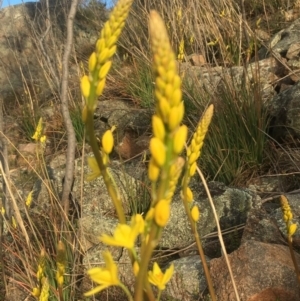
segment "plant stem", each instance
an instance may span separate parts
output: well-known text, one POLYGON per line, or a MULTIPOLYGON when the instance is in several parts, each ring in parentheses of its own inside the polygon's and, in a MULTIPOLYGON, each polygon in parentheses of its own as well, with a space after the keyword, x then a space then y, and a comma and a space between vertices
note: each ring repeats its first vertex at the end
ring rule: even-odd
POLYGON ((121 201, 109 175, 106 167, 103 162, 97 141, 95 135, 94 131, 93 116, 93 111, 91 111, 88 107, 87 112, 86 127, 86 131, 89 136, 89 142, 100 170, 102 175, 109 194, 113 202, 115 208, 117 212, 118 220, 119 218, 120 223, 124 224, 126 223, 126 219, 124 213, 124 212, 121 201))
POLYGON ((190 222, 191 227, 193 235, 194 235, 199 253, 201 261, 204 271, 210 295, 212 301, 216 301, 216 297, 211 278, 208 268, 204 252, 201 243, 196 226, 196 225, 191 215, 190 210, 187 199, 187 189, 188 185, 187 180, 187 176, 185 176, 183 184, 183 198, 184 198, 183 202, 185 209, 187 215, 190 222))
POLYGON ((300 286, 300 273, 298 265, 296 259, 292 244, 292 237, 290 236, 288 236, 288 243, 290 252, 294 267, 295 267, 295 271, 297 276, 297 280, 300 286))

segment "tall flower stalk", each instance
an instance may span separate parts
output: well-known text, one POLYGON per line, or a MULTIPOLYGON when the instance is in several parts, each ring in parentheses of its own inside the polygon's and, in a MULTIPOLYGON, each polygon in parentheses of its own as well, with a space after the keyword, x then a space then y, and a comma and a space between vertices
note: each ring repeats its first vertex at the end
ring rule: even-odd
POLYGON ((119 0, 111 14, 109 19, 105 24, 96 43, 96 48, 89 58, 89 75, 84 75, 81 80, 81 90, 86 102, 85 106, 83 109, 82 116, 93 152, 103 178, 116 209, 119 220, 122 224, 126 222, 120 196, 118 192, 115 188, 114 181, 107 168, 108 163, 109 161, 108 156, 113 147, 113 138, 111 132, 105 133, 102 142, 102 147, 100 150, 94 131, 94 112, 97 105, 98 98, 102 93, 105 86, 107 76, 112 64, 112 58, 116 51, 116 43, 120 35, 123 28, 133 0, 119 0))
MULTIPOLYGON (((214 109, 209 108, 193 139, 191 148, 188 152, 187 161, 181 156, 187 139, 188 129, 182 122, 184 114, 184 104, 182 100, 181 81, 177 71, 176 56, 172 50, 164 23, 157 12, 151 11, 149 21, 150 40, 153 56, 153 67, 155 74, 155 112, 152 118, 153 137, 151 138, 149 147, 151 156, 148 167, 148 176, 151 182, 151 206, 145 217, 139 214, 132 216, 131 222, 127 225, 118 190, 108 169, 109 155, 113 148, 113 128, 105 132, 99 145, 94 133, 93 116, 98 96, 100 96, 105 86, 106 77, 112 63, 111 59, 116 50, 116 43, 124 25, 132 0, 120 0, 115 7, 109 19, 105 24, 96 45, 96 49, 89 59, 89 75, 84 76, 81 80, 81 89, 86 102, 83 112, 83 117, 91 146, 95 157, 87 159, 92 172, 87 179, 92 180, 99 176, 103 178, 118 214, 119 222, 112 236, 104 234, 100 237, 101 241, 107 245, 123 247, 128 251, 131 259, 133 270, 136 279, 133 299, 118 277, 118 269, 109 252, 103 252, 105 267, 92 269, 87 272, 98 286, 87 293, 86 297, 112 286, 118 286, 122 288, 130 300, 141 301, 146 297, 150 301, 159 300, 162 292, 171 278, 175 268, 172 264, 163 272, 156 261, 152 270, 148 271, 151 256, 161 237, 162 233, 170 218, 170 205, 182 171, 186 165, 186 175, 183 186, 183 197, 186 202, 192 202, 192 192, 188 187, 191 171, 196 169, 196 161, 200 154, 200 150, 214 109), (141 246, 139 252, 136 251, 136 241, 139 235, 141 246), (155 298, 151 285, 156 286, 159 292, 157 298, 155 298)), ((195 206, 187 213, 194 226, 199 218, 199 209, 195 206)))

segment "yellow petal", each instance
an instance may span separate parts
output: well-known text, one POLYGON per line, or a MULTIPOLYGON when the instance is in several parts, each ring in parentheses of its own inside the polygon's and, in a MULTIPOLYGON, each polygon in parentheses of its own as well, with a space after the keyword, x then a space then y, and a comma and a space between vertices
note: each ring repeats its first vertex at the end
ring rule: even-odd
POLYGON ((193 206, 192 210, 191 211, 191 215, 194 222, 197 222, 199 219, 200 215, 199 210, 197 206, 193 206))
POLYGON ((93 52, 89 58, 89 71, 92 72, 93 72, 96 66, 97 61, 97 57, 95 52, 93 52))
POLYGON ((155 207, 154 218, 157 225, 161 227, 164 227, 167 223, 169 219, 170 215, 170 205, 168 201, 163 199, 158 202, 155 207))
POLYGON ((102 137, 102 147, 103 149, 106 154, 110 154, 113 148, 114 142, 114 140, 113 135, 111 130, 107 130, 102 137))
POLYGON ((88 98, 90 93, 90 82, 88 76, 87 77, 86 75, 81 78, 81 89, 82 93, 85 98, 88 98))
POLYGON ((296 233, 297 228, 297 224, 294 223, 290 225, 288 229, 288 235, 290 236, 294 235, 295 231, 296 233))
POLYGON ((178 155, 179 154, 181 153, 183 149, 187 138, 188 128, 184 125, 182 125, 176 132, 174 136, 174 140, 173 149, 174 153, 178 155))
POLYGON ((156 137, 153 137, 150 141, 150 151, 152 156, 155 161, 156 164, 160 167, 164 165, 166 158, 166 151, 165 146, 161 140, 156 137))
POLYGON ((165 127, 163 122, 160 117, 156 116, 158 115, 153 115, 152 118, 152 124, 153 132, 154 136, 158 138, 162 141, 164 141, 165 135, 165 127))

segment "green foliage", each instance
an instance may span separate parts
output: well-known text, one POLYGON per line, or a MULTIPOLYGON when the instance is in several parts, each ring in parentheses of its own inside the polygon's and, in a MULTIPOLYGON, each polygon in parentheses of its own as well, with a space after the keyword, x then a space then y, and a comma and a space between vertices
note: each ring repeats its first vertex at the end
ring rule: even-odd
POLYGON ((145 63, 141 62, 136 64, 127 86, 128 92, 139 102, 142 107, 147 108, 153 108, 154 104, 154 99, 153 86, 154 88, 153 79, 153 74, 150 66, 145 63))
POLYGON ((24 106, 22 109, 22 113, 21 111, 22 117, 20 118, 18 118, 19 129, 22 137, 27 141, 30 142, 32 141, 32 137, 35 131, 36 126, 38 122, 39 118, 37 111, 37 109, 34 114, 34 116, 32 111, 28 106, 24 106))
POLYGON ((215 117, 212 122, 210 132, 204 145, 200 165, 210 179, 221 181, 226 184, 239 183, 243 182, 253 174, 257 173, 264 159, 265 149, 267 139, 266 135, 268 124, 268 116, 262 105, 262 101, 258 86, 252 88, 248 90, 243 86, 237 87, 224 83, 223 87, 215 95, 214 99, 199 89, 195 88, 195 86, 189 87, 189 94, 185 93, 186 97, 188 96, 190 102, 189 106, 199 106, 199 108, 206 106, 209 101, 215 102, 216 112, 215 117), (196 99, 199 101, 192 101, 196 99))
POLYGON ((75 132, 76 139, 79 144, 82 145, 84 140, 84 131, 85 127, 83 122, 82 119, 82 115, 80 107, 78 107, 70 110, 70 115, 75 132))

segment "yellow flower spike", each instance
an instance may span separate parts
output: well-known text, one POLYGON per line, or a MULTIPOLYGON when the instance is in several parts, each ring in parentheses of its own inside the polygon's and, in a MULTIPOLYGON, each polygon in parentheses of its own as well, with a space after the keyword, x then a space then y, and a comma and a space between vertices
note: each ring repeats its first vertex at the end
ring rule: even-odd
POLYGON ((32 202, 32 199, 33 191, 30 191, 30 192, 27 197, 25 203, 28 208, 29 208, 32 202))
POLYGON ((35 289, 34 287, 31 293, 32 295, 33 296, 37 298, 40 296, 41 292, 39 288, 35 287, 35 289))
POLYGON ((194 222, 197 222, 199 219, 200 215, 199 210, 197 206, 193 206, 192 210, 191 211, 191 216, 194 222))
POLYGON ((178 157, 176 160, 176 162, 171 166, 170 173, 169 187, 168 192, 166 198, 167 201, 170 202, 174 194, 180 175, 185 163, 185 161, 182 157, 178 157))
POLYGON ((161 91, 165 91, 166 84, 164 80, 160 77, 157 77, 155 83, 156 87, 161 91))
POLYGON ((159 201, 158 202, 155 207, 154 216, 155 221, 158 226, 163 227, 166 225, 169 219, 170 215, 170 202, 164 199, 159 201))
POLYGON ((109 48, 105 48, 101 50, 97 59, 99 64, 101 65, 105 63, 109 58, 109 48))
POLYGON ((150 141, 150 151, 153 158, 155 162, 159 167, 163 166, 166 160, 166 151, 165 146, 161 140, 156 137, 152 137, 150 141))
POLYGON ((192 202, 194 199, 192 190, 188 187, 187 186, 187 191, 186 192, 187 196, 187 200, 188 202, 192 202))
POLYGON ((89 71, 92 72, 93 72, 96 66, 97 62, 97 57, 95 52, 94 52, 90 55, 89 60, 89 71))
POLYGON ((87 271, 87 273, 90 277, 92 281, 98 284, 99 285, 83 295, 87 297, 97 293, 111 286, 117 286, 121 284, 121 283, 118 277, 118 268, 116 264, 114 262, 111 254, 107 251, 106 251, 102 253, 105 263, 105 267, 103 268, 95 267, 97 268, 92 268, 87 271))
POLYGON ((104 79, 100 80, 96 88, 96 95, 99 96, 101 95, 104 89, 106 81, 105 77, 104 79))
POLYGON ((165 122, 168 122, 170 111, 171 108, 169 103, 165 97, 162 97, 162 98, 158 100, 158 104, 159 112, 165 122))
POLYGON ((17 224, 16 220, 15 220, 14 216, 11 217, 12 223, 12 225, 14 229, 16 229, 18 225, 17 224))
POLYGON ((106 154, 110 154, 112 151, 114 143, 114 140, 113 135, 111 130, 107 130, 102 137, 102 146, 103 150, 106 154))
POLYGON ((166 286, 166 285, 170 280, 173 274, 174 270, 174 266, 172 263, 170 266, 163 274, 160 268, 156 262, 155 261, 153 267, 152 271, 149 271, 148 274, 148 279, 150 283, 154 285, 160 290, 164 290, 166 286))
POLYGON ((32 140, 33 138, 36 142, 40 141, 40 140, 43 135, 43 121, 42 117, 41 117, 38 122, 34 135, 32 136, 32 140))
POLYGON ((103 50, 105 46, 105 39, 103 38, 101 38, 97 40, 96 45, 96 49, 97 53, 101 52, 102 48, 103 50))
POLYGON ((86 176, 86 180, 88 181, 92 181, 101 176, 101 172, 98 165, 95 157, 89 157, 87 158, 88 164, 92 172, 86 176))
POLYGON ((163 122, 160 117, 156 116, 158 115, 153 115, 152 118, 152 124, 153 132, 154 136, 163 141, 165 137, 165 127, 163 122))
POLYGON ((178 127, 182 119, 183 114, 182 113, 181 108, 178 106, 174 106, 176 107, 172 107, 170 110, 168 118, 168 126, 170 131, 172 131, 178 127))
POLYGON ((100 240, 107 245, 124 247, 130 250, 134 249, 134 244, 137 237, 140 234, 144 231, 144 222, 143 217, 139 214, 136 215, 131 218, 131 223, 130 225, 124 224, 118 224, 114 232, 114 233, 113 237, 108 235, 104 234, 100 237, 100 240))
POLYGON ((48 279, 45 276, 42 280, 42 287, 39 299, 39 301, 48 301, 49 297, 49 290, 50 288, 48 279))
POLYGON ((297 224, 293 223, 294 224, 290 224, 288 228, 288 234, 290 237, 293 236, 297 229, 297 224))
POLYGON ((42 279, 44 275, 45 264, 46 258, 45 250, 43 249, 42 248, 40 255, 38 267, 37 271, 36 276, 39 282, 41 282, 42 279))
POLYGON ((196 172, 197 168, 197 164, 195 161, 189 168, 189 177, 195 176, 194 175, 196 172))
POLYGON ((44 135, 40 137, 40 142, 44 145, 46 141, 46 135, 44 135))
POLYGON ((174 153, 178 155, 179 154, 181 153, 183 149, 187 138, 188 130, 187 126, 183 125, 179 127, 179 128, 174 135, 174 140, 173 147, 174 153))
MULTIPOLYGON (((172 106, 176 106, 179 105, 182 99, 182 93, 181 89, 174 89, 173 93, 171 97, 171 104, 172 106)), ((183 105, 183 102, 182 103, 183 105)))
POLYGON ((192 142, 188 148, 188 153, 191 155, 188 155, 189 158, 188 161, 191 166, 200 156, 200 151, 203 145, 204 139, 208 130, 209 125, 211 121, 213 114, 213 109, 214 109, 213 105, 210 105, 205 112, 198 125, 195 133, 193 136, 192 142))
POLYGON ((59 241, 57 247, 57 253, 56 262, 57 268, 56 277, 57 283, 59 287, 63 287, 62 286, 64 282, 64 276, 67 263, 66 260, 66 249, 64 243, 61 241, 59 241))
POLYGON ((89 77, 86 75, 84 75, 81 79, 81 89, 82 95, 86 98, 88 98, 90 93, 91 83, 90 85, 89 77))
POLYGON ((158 167, 156 163, 155 163, 153 158, 151 158, 149 163, 148 170, 148 177, 151 182, 155 182, 157 181, 159 176, 160 170, 159 165, 158 167))
POLYGON ((137 261, 135 261, 133 265, 133 272, 136 277, 137 277, 139 270, 139 265, 137 261))
POLYGON ((5 208, 3 207, 1 207, 1 214, 4 215, 5 213, 5 208))
POLYGON ((107 62, 100 68, 99 75, 98 75, 100 80, 105 78, 107 75, 107 74, 111 67, 112 63, 112 61, 109 61, 107 62))
POLYGON ((153 207, 151 207, 149 211, 147 213, 145 219, 145 221, 149 221, 153 219, 154 217, 154 211, 155 211, 153 207))

